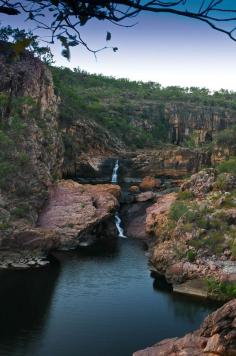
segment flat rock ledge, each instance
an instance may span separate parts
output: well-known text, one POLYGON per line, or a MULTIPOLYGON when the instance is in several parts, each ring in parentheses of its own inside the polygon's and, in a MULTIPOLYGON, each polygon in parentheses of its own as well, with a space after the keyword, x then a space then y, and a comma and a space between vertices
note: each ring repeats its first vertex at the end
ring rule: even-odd
POLYGON ((166 339, 149 348, 135 352, 132 356, 203 356, 207 355, 212 356, 236 356, 236 298, 227 303, 222 307, 208 316, 198 330, 192 333, 190 333, 181 338, 176 338, 166 339))
POLYGON ((115 237, 116 230, 113 217, 116 209, 119 205, 120 187, 113 184, 83 185, 71 180, 61 180, 51 187, 48 200, 38 219, 37 226, 23 228, 13 233, 11 237, 3 239, 0 243, 0 253, 5 250, 5 256, 10 256, 2 259, 0 254, 0 268, 5 268, 9 267, 18 268, 25 268, 29 266, 40 266, 48 264, 45 260, 34 258, 35 251, 39 251, 45 257, 51 250, 67 250, 74 249, 80 246, 87 246, 93 243, 99 235, 102 238, 110 238, 115 237), (14 255, 13 251, 27 251, 28 257, 14 255))

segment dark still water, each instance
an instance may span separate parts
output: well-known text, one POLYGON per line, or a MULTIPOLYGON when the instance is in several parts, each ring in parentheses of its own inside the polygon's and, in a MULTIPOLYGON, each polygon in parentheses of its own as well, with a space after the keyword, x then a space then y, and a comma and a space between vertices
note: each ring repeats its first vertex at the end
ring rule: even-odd
POLYGON ((128 239, 120 239, 114 244, 95 248, 87 252, 57 253, 60 262, 40 270, 0 272, 0 356, 130 356, 135 350, 146 347, 166 337, 179 336, 198 327, 205 316, 217 307, 211 303, 173 294, 162 288, 158 287, 158 283, 153 284, 147 265, 147 259, 141 242, 128 239))

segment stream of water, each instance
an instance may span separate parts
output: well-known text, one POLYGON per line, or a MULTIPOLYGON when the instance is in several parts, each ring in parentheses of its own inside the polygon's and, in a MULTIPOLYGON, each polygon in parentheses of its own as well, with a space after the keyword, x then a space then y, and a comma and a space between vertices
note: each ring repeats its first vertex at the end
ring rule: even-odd
MULTIPOLYGON (((118 211, 116 211, 115 216, 115 222, 118 233, 118 237, 125 238, 127 238, 128 237, 124 235, 124 230, 122 226, 122 222, 118 211)), ((113 184, 117 184, 118 182, 118 174, 119 164, 119 160, 116 160, 115 165, 113 169, 111 181, 113 184)))
POLYGON ((154 281, 150 276, 143 244, 139 241, 131 239, 116 239, 104 245, 98 245, 88 249, 81 249, 77 252, 57 253, 56 257, 59 261, 41 269, 22 271, 0 271, 0 356, 131 356, 134 351, 151 345, 164 338, 179 336, 197 328, 205 316, 217 307, 213 303, 171 293, 168 288, 159 281, 154 281))

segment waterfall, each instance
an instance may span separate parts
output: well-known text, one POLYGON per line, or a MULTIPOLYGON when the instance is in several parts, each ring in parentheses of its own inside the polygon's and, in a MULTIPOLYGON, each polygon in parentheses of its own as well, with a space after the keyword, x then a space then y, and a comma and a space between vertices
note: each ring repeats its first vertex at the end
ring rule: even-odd
POLYGON ((119 167, 119 160, 116 160, 115 166, 114 166, 112 174, 112 178, 111 182, 116 184, 117 182, 118 174, 117 174, 119 167))
MULTIPOLYGON (((128 237, 124 235, 124 231, 122 227, 121 226, 121 220, 118 211, 115 214, 115 222, 118 233, 118 236, 122 238, 126 238, 128 237)), ((115 184, 118 182, 118 174, 119 164, 119 160, 116 160, 116 161, 115 165, 113 169, 111 182, 115 184)))

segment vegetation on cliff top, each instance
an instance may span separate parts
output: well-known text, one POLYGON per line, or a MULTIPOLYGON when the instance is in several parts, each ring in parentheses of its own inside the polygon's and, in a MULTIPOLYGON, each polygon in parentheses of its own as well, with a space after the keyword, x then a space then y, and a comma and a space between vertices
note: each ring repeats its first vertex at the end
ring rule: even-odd
POLYGON ((183 88, 176 86, 163 88, 159 83, 150 82, 130 81, 127 79, 118 79, 95 74, 90 74, 77 68, 73 70, 66 68, 51 67, 54 79, 55 91, 61 97, 60 112, 60 119, 63 125, 67 125, 76 121, 82 118, 95 121, 108 130, 128 145, 135 148, 152 147, 164 142, 170 142, 170 126, 165 111, 165 105, 169 103, 189 103, 189 105, 211 107, 223 109, 236 109, 236 93, 223 90, 212 93, 207 89, 194 87, 188 88, 183 88))

